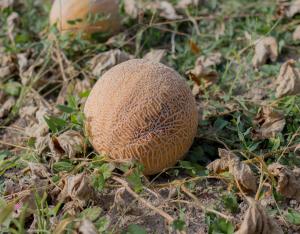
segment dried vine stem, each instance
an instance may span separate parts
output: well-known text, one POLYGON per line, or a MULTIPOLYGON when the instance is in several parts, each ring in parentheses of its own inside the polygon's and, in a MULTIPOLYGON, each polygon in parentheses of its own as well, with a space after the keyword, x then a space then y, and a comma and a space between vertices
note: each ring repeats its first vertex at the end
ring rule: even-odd
POLYGON ((111 178, 114 180, 123 186, 124 186, 127 191, 135 198, 139 201, 143 203, 146 206, 151 209, 155 212, 161 216, 166 220, 168 224, 172 224, 173 223, 175 219, 171 216, 162 210, 154 206, 147 201, 141 197, 129 187, 128 183, 124 180, 118 177, 114 176, 111 178))
POLYGON ((227 220, 233 220, 234 218, 230 216, 228 216, 222 213, 210 208, 208 208, 201 204, 197 197, 188 190, 188 188, 187 188, 183 185, 182 184, 181 189, 186 195, 187 195, 194 200, 194 204, 198 207, 202 209, 203 211, 207 211, 215 214, 227 220))

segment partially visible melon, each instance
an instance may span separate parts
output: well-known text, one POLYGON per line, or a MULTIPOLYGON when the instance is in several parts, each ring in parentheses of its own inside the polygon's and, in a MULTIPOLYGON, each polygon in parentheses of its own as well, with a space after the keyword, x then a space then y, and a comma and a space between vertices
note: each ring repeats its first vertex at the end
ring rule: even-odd
POLYGON ((50 14, 50 25, 56 24, 60 32, 82 32, 88 35, 98 32, 113 33, 117 32, 120 26, 120 22, 118 0, 55 0, 52 6, 50 14))

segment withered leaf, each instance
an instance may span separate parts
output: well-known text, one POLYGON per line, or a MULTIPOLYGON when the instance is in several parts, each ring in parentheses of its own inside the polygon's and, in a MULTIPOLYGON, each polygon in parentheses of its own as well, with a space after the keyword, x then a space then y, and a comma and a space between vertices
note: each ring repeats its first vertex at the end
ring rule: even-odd
POLYGON ((149 60, 155 62, 161 62, 164 57, 166 53, 166 50, 162 49, 152 49, 146 54, 145 54, 143 58, 147 60, 149 60))
POLYGON ((181 0, 177 3, 176 8, 183 9, 185 9, 190 6, 198 6, 199 4, 199 0, 181 0))
POLYGON ((63 187, 61 191, 58 196, 58 200, 63 201, 71 201, 69 200, 77 201, 80 206, 84 206, 94 195, 94 191, 91 185, 89 177, 84 173, 82 173, 77 175, 71 176, 69 176, 63 179, 62 182, 63 187))
POLYGON ((92 70, 93 75, 97 76, 101 76, 104 72, 108 70, 114 66, 120 63, 128 60, 133 58, 133 56, 126 53, 118 49, 114 49, 106 52, 101 53, 92 58, 89 63, 92 70))
POLYGON ((278 54, 278 46, 275 38, 273 37, 264 37, 266 38, 259 39, 255 46, 255 52, 252 62, 254 68, 258 68, 262 65, 264 65, 267 61, 269 59, 273 62, 275 62, 277 60, 278 54))
MULTIPOLYGON (((75 96, 80 97, 80 95, 86 91, 92 90, 91 89, 92 87, 91 80, 86 78, 86 79, 81 80, 79 79, 75 79, 70 82, 65 84, 61 89, 56 101, 57 104, 61 104, 63 105, 67 99, 67 97, 71 95, 75 96)), ((81 98, 80 103, 82 103, 86 100, 83 98, 81 98)))
POLYGON ((289 18, 291 18, 297 14, 300 13, 300 0, 295 0, 291 2, 286 11, 285 15, 289 18))
POLYGON ((21 74, 27 69, 29 65, 28 54, 26 53, 21 53, 17 54, 17 55, 19 70, 20 74, 21 74))
POLYGON ((299 69, 295 68, 295 61, 291 59, 290 59, 281 66, 279 75, 278 76, 276 82, 277 86, 276 91, 276 97, 282 97, 286 95, 292 95, 300 93, 300 73, 299 69))
POLYGON ((8 8, 9 7, 13 5, 14 4, 14 0, 0 0, 0 9, 8 8))
POLYGON ((15 105, 16 101, 14 97, 10 97, 1 105, 0 110, 0 119, 6 117, 9 113, 13 106, 15 105))
POLYGON ((194 68, 188 71, 187 70, 187 74, 190 78, 192 80, 196 83, 193 89, 193 93, 194 95, 199 94, 194 90, 201 90, 200 85, 201 87, 202 84, 204 89, 217 82, 218 78, 218 73, 214 70, 211 68, 214 66, 220 64, 221 60, 221 54, 219 53, 212 53, 211 55, 207 56, 201 56, 196 60, 194 68))
POLYGON ((50 174, 49 169, 44 165, 40 163, 34 163, 30 162, 29 164, 28 162, 28 165, 33 176, 35 176, 42 179, 47 178, 49 178, 50 174))
POLYGON ((276 136, 276 134, 280 133, 283 129, 286 123, 286 121, 284 115, 278 111, 274 110, 272 107, 268 106, 263 106, 258 113, 256 117, 253 121, 254 125, 256 125, 257 126, 253 129, 252 134, 253 139, 258 140, 268 139, 276 136))
POLYGON ((299 41, 300 39, 300 26, 297 26, 297 27, 293 33, 293 35, 292 36, 294 41, 299 41))
POLYGON ((283 231, 271 217, 269 217, 264 208, 260 203, 251 198, 248 198, 249 207, 246 213, 245 214, 243 221, 238 231, 235 232, 235 234, 283 234, 283 231))
POLYGON ((13 41, 14 41, 14 36, 15 38, 14 33, 15 27, 18 21, 19 21, 19 17, 18 13, 14 12, 13 12, 8 16, 7 21, 7 34, 10 40, 13 41))
POLYGON ((178 15, 175 10, 172 4, 166 1, 160 1, 159 4, 160 16, 165 19, 170 20, 182 19, 182 16, 178 15))
POLYGON ((300 172, 299 168, 297 168, 293 170, 291 170, 285 166, 278 163, 274 163, 268 166, 268 168, 269 172, 277 179, 277 191, 281 193, 285 197, 294 199, 300 202, 300 172))
MULTIPOLYGON (((38 110, 34 109, 32 110, 28 110, 29 111, 36 111, 35 113, 35 117, 34 122, 32 122, 29 126, 25 128, 25 133, 29 136, 38 139, 41 137, 42 137, 46 136, 49 130, 48 126, 44 118, 44 117, 48 112, 49 114, 49 109, 42 105, 40 105, 38 110)), ((27 111, 26 109, 22 109, 26 112, 27 111)))
POLYGON ((139 11, 139 7, 137 1, 135 0, 124 0, 124 7, 125 13, 131 17, 131 18, 136 19, 138 16, 139 11))
POLYGON ((76 131, 72 130, 68 130, 62 134, 57 137, 53 136, 49 146, 53 154, 54 158, 59 159, 64 155, 67 155, 68 158, 74 158, 77 154, 82 153, 84 145, 84 140, 80 133, 76 131))
POLYGON ((84 234, 98 234, 98 232, 95 227, 93 223, 90 220, 86 219, 85 219, 80 222, 80 225, 78 229, 79 233, 84 234))
POLYGON ((8 76, 13 74, 16 69, 16 67, 14 61, 15 59, 13 55, 7 54, 5 53, 0 50, 0 78, 4 78, 8 76))
POLYGON ((215 173, 220 173, 228 171, 228 172, 232 174, 243 190, 243 191, 248 192, 256 192, 257 186, 256 182, 256 178, 250 167, 246 164, 240 161, 240 160, 233 152, 223 149, 219 149, 219 153, 220 159, 218 159, 210 163, 207 167, 207 168, 215 173))

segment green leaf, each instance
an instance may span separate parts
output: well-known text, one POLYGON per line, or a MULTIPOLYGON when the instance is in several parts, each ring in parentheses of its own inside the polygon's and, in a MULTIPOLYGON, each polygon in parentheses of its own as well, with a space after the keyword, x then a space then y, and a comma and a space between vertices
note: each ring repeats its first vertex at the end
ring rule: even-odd
POLYGON ((122 232, 122 234, 147 234, 146 230, 142 227, 140 225, 134 224, 130 224, 128 227, 126 232, 122 232))
POLYGON ((233 213, 236 213, 238 210, 238 203, 235 195, 231 193, 227 193, 229 194, 226 194, 222 196, 222 200, 224 207, 233 213))
POLYGON ((59 118, 52 116, 45 116, 44 118, 50 130, 55 133, 61 130, 65 127, 67 126, 67 121, 61 118, 59 118))
POLYGON ((106 217, 104 216, 100 218, 95 222, 95 226, 100 233, 102 233, 106 230, 107 230, 110 224, 110 220, 106 217))
POLYGON ((173 224, 172 224, 175 230, 183 231, 185 227, 185 224, 184 220, 178 219, 174 221, 173 224))
POLYGON ((229 122, 221 118, 217 118, 215 122, 214 123, 214 128, 217 130, 215 131, 219 131, 221 130, 229 124, 229 122))
POLYGON ((143 189, 143 185, 141 180, 141 176, 140 172, 138 172, 135 168, 132 173, 130 173, 127 177, 127 179, 130 185, 132 185, 135 192, 140 193, 143 189))
POLYGON ((19 96, 21 89, 21 84, 17 82, 11 81, 7 82, 4 86, 4 91, 8 94, 12 96, 19 96))
POLYGON ((74 168, 74 166, 71 162, 67 161, 58 161, 60 162, 55 162, 53 165, 53 170, 56 172, 60 172, 65 171, 69 172, 70 171, 74 168))
POLYGON ((205 217, 205 221, 208 226, 208 234, 233 234, 234 232, 234 227, 232 223, 222 218, 217 217, 215 214, 210 213, 206 213, 205 217))
POLYGON ((0 210, 0 225, 4 223, 9 217, 13 211, 14 209, 14 203, 9 203, 0 210))
POLYGON ((285 216, 289 223, 290 222, 292 224, 296 225, 300 225, 300 212, 296 211, 292 209, 289 209, 285 216))
POLYGON ((77 110, 73 108, 65 105, 57 105, 56 108, 65 113, 69 113, 67 114, 73 113, 77 110))
POLYGON ((4 151, 0 151, 0 160, 3 160, 8 157, 12 155, 12 153, 11 152, 7 150, 2 150, 4 151))
POLYGON ((103 174, 99 173, 101 174, 98 174, 92 177, 92 183, 93 187, 99 191, 102 191, 105 185, 105 180, 103 174))
POLYGON ((88 219, 92 221, 92 222, 96 220, 100 215, 102 211, 103 210, 99 207, 94 206, 96 207, 91 207, 87 208, 80 213, 79 216, 81 218, 88 219))
POLYGON ((179 163, 181 168, 185 169, 187 173, 191 176, 200 176, 207 175, 207 173, 206 169, 202 166, 196 163, 195 163, 188 161, 180 161, 179 163))
POLYGON ((115 168, 112 164, 108 163, 104 163, 99 169, 101 173, 102 173, 105 180, 109 178, 110 177, 111 177, 112 172, 115 168))

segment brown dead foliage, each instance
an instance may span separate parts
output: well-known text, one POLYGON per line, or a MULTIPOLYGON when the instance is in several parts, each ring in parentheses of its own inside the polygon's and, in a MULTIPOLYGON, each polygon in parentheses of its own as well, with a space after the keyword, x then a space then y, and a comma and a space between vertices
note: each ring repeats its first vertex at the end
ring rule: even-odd
POLYGON ((39 163, 34 163, 30 162, 28 165, 30 169, 32 176, 39 177, 37 178, 45 179, 50 177, 50 172, 48 168, 43 164, 39 163))
POLYGON ((14 0, 0 0, 0 9, 4 9, 10 7, 14 4, 14 0))
POLYGON ((104 72, 108 70, 114 66, 118 64, 133 58, 133 56, 129 54, 118 49, 114 49, 109 51, 101 53, 93 57, 89 62, 93 75, 97 76, 101 76, 104 72))
POLYGON ((300 39, 300 25, 299 27, 298 25, 294 31, 292 36, 294 41, 299 41, 300 39))
POLYGON ((288 95, 292 95, 299 94, 300 92, 300 73, 299 69, 295 67, 295 61, 292 59, 290 59, 281 66, 279 75, 278 76, 276 82, 277 86, 276 91, 276 97, 282 97, 288 95))
POLYGON ((186 9, 187 7, 194 6, 194 7, 199 5, 200 1, 201 0, 182 0, 178 1, 178 2, 176 6, 176 8, 181 9, 186 9))
POLYGON ((148 53, 144 55, 143 59, 149 60, 155 62, 162 62, 163 59, 166 54, 166 50, 162 49, 151 49, 148 53))
POLYGON ((139 2, 135 0, 124 0, 124 9, 126 14, 132 18, 135 19, 137 18, 139 13, 140 7, 139 2))
POLYGON ((0 47, 0 78, 4 78, 14 74, 14 73, 16 69, 15 60, 17 59, 13 55, 2 52, 0 47))
POLYGON ((166 1, 158 1, 157 4, 157 8, 160 12, 159 15, 163 18, 167 19, 168 20, 173 20, 180 19, 184 18, 182 16, 177 14, 175 9, 172 4, 166 1))
POLYGON ((188 77, 195 82, 195 84, 192 91, 194 95, 196 95, 200 93, 203 89, 205 89, 218 81, 218 73, 212 68, 215 66, 221 63, 221 54, 219 53, 213 53, 208 56, 201 56, 196 60, 194 68, 188 71, 187 72, 188 77))
POLYGON ((61 159, 65 154, 70 159, 83 152, 84 148, 84 139, 79 132, 73 130, 69 130, 58 136, 53 136, 49 144, 49 146, 54 158, 57 160, 61 159))
POLYGON ((286 17, 291 18, 295 16, 296 14, 300 13, 300 1, 298 0, 294 0, 292 1, 291 1, 289 5, 286 9, 287 9, 285 13, 286 17))
POLYGON ((257 69, 258 68, 263 65, 266 64, 267 61, 270 60, 274 63, 277 59, 278 55, 278 46, 275 38, 273 37, 264 37, 266 38, 259 39, 256 44, 255 47, 255 52, 252 62, 253 67, 257 69))
POLYGON ((228 171, 230 173, 234 176, 235 180, 239 183, 239 185, 243 190, 245 192, 251 192, 255 193, 257 189, 256 178, 256 177, 249 166, 241 161, 240 160, 233 152, 223 149, 219 149, 219 153, 220 159, 218 159, 210 163, 207 167, 210 170, 217 174, 228 171))
POLYGON ((267 139, 274 137, 283 130, 284 126, 285 126, 286 122, 285 118, 283 114, 275 110, 271 107, 267 106, 263 106, 258 113, 253 122, 256 127, 253 129, 252 134, 252 138, 256 140, 260 140, 267 139))
POLYGON ((248 198, 249 207, 245 215, 242 223, 238 231, 235 232, 235 234, 283 234, 282 230, 277 224, 266 212, 263 206, 257 201, 251 198, 248 198))
POLYGON ((65 203, 64 208, 64 212, 67 212, 73 215, 76 214, 77 211, 82 210, 83 207, 87 205, 88 202, 93 200, 95 196, 95 193, 91 184, 89 176, 85 173, 74 175, 70 175, 65 177, 59 182, 58 187, 51 191, 51 195, 58 201, 65 203))
POLYGON ((92 222, 90 220, 86 219, 85 219, 81 221, 79 225, 78 232, 81 234, 97 234, 99 233, 92 222))
POLYGON ((294 199, 298 201, 299 203, 300 199, 300 169, 298 168, 291 170, 285 166, 278 163, 274 163, 268 166, 268 170, 277 180, 277 185, 276 190, 284 196, 288 198, 294 199))

